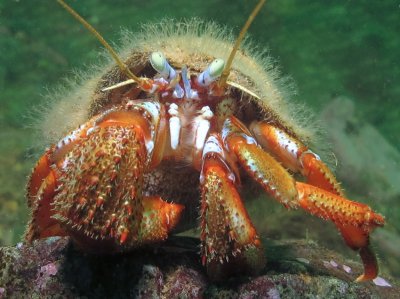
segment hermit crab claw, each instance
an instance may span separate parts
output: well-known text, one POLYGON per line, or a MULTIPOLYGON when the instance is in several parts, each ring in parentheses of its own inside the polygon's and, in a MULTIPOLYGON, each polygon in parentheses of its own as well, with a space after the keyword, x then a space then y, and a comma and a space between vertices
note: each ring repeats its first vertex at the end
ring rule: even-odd
POLYGON ((158 196, 149 196, 142 194, 143 176, 148 169, 159 163, 165 143, 165 132, 159 132, 160 126, 164 126, 164 110, 158 102, 136 102, 121 109, 111 109, 93 118, 76 130, 45 153, 33 171, 28 186, 28 198, 33 211, 33 216, 26 235, 28 241, 43 237, 69 235, 84 249, 97 252, 107 248, 109 252, 120 251, 139 246, 164 240, 179 221, 183 209, 182 205, 167 202, 158 196))

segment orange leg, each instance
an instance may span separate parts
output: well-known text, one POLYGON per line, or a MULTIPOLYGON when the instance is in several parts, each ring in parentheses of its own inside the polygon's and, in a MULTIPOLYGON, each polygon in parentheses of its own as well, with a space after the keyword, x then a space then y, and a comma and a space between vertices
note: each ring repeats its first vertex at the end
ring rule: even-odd
POLYGON ((295 172, 299 172, 306 178, 308 183, 338 195, 343 195, 340 185, 333 174, 327 166, 323 163, 319 157, 298 140, 284 131, 265 122, 253 122, 250 127, 252 133, 261 146, 275 157, 287 168, 295 172))
POLYGON ((285 132, 263 122, 257 122, 250 125, 257 142, 250 133, 236 118, 232 117, 224 123, 223 136, 224 142, 229 150, 234 153, 240 163, 244 168, 268 193, 288 207, 301 207, 312 214, 325 219, 330 219, 338 228, 347 244, 353 249, 359 251, 365 269, 364 273, 357 280, 367 280, 375 278, 378 272, 378 268, 375 256, 369 245, 369 234, 375 227, 384 225, 384 218, 380 215, 373 212, 370 207, 345 199, 338 183, 329 169, 319 158, 300 142, 290 136, 285 132), (267 153, 258 147, 257 141, 286 167, 294 171, 299 171, 306 177, 308 184, 295 182, 285 169, 267 153))
POLYGON ((380 214, 374 213, 369 206, 348 200, 342 197, 326 191, 314 186, 298 182, 296 184, 299 194, 299 203, 302 208, 312 214, 325 219, 329 219, 334 222, 340 231, 347 245, 354 250, 358 250, 364 265, 364 274, 358 277, 356 281, 361 281, 374 279, 378 273, 378 267, 375 255, 369 245, 369 233, 376 227, 384 225, 384 219, 380 214))
POLYGON ((260 184, 264 189, 269 194, 287 207, 295 208, 298 206, 297 197, 297 192, 294 180, 282 165, 278 162, 270 155, 260 148, 255 140, 240 121, 233 116, 225 121, 223 131, 223 140, 226 146, 234 155, 240 164, 250 176, 260 184))
POLYGON ((55 236, 62 236, 66 235, 65 231, 61 228, 59 223, 51 217, 54 213, 51 206, 52 201, 56 193, 56 176, 54 171, 47 165, 49 150, 39 161, 30 179, 28 194, 28 199, 33 212, 29 226, 25 237, 28 242, 32 242, 34 239, 55 236))
POLYGON ((202 252, 203 264, 207 265, 207 272, 212 279, 220 279, 227 275, 238 271, 254 273, 258 272, 264 267, 265 263, 262 248, 255 229, 247 213, 235 186, 235 175, 225 161, 221 143, 217 136, 212 135, 207 140, 204 151, 201 178, 202 201, 201 210, 201 230, 202 252))
POLYGON ((47 236, 67 234, 76 238, 82 244, 93 244, 94 248, 99 247, 95 240, 106 241, 122 248, 130 248, 165 239, 169 231, 173 229, 178 220, 183 207, 179 205, 166 203, 159 198, 142 197, 143 173, 158 163, 162 157, 165 138, 158 130, 164 122, 161 107, 157 104, 136 102, 127 108, 119 110, 110 110, 91 120, 59 143, 42 157, 33 172, 28 187, 29 196, 33 210, 33 219, 26 236, 28 241, 47 236))
POLYGON ((34 202, 34 198, 37 194, 39 191, 39 189, 44 181, 51 171, 50 165, 51 165, 50 157, 52 150, 48 150, 39 160, 36 165, 29 179, 27 190, 28 204, 31 207, 34 202))

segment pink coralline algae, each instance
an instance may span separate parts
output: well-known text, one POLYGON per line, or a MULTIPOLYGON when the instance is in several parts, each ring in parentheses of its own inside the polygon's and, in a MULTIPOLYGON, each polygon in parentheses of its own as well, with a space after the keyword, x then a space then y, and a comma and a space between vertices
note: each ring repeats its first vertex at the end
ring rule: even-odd
POLYGON ((354 283, 355 278, 362 270, 362 265, 345 258, 334 252, 323 248, 309 241, 277 241, 265 240, 266 251, 269 255, 269 265, 259 277, 244 276, 230 279, 216 284, 208 280, 197 255, 199 240, 187 237, 174 237, 169 242, 167 247, 160 246, 155 250, 140 250, 118 255, 92 255, 83 253, 73 246, 68 238, 51 238, 37 241, 33 244, 16 247, 0 247, 0 299, 11 298, 103 298, 111 299, 122 298, 231 298, 246 299, 267 298, 313 298, 318 297, 327 299, 336 298, 372 298, 399 299, 400 288, 395 278, 389 276, 368 283, 354 283), (349 274, 345 269, 344 264, 353 269, 349 274), (338 266, 331 265, 333 260, 338 266))
POLYGON ((57 265, 53 263, 49 263, 49 264, 42 266, 38 272, 37 275, 36 282, 37 280, 37 285, 39 289, 43 289, 47 287, 46 286, 48 282, 51 277, 56 275, 58 271, 57 266, 57 265))

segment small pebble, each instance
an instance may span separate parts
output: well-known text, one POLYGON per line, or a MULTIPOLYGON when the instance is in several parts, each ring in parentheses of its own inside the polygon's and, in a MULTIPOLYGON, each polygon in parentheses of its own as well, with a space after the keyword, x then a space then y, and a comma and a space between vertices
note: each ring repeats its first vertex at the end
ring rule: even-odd
POLYGON ((342 267, 345 272, 350 273, 352 272, 352 269, 348 266, 343 264, 342 267))
POLYGON ((296 258, 296 260, 300 262, 305 264, 309 264, 311 262, 307 259, 303 258, 296 258))
POLYGON ((331 262, 329 262, 332 267, 337 268, 338 266, 338 265, 335 261, 331 260, 329 261, 331 262))
POLYGON ((375 285, 385 287, 392 287, 390 283, 388 282, 383 278, 378 276, 379 277, 376 277, 373 281, 375 285))

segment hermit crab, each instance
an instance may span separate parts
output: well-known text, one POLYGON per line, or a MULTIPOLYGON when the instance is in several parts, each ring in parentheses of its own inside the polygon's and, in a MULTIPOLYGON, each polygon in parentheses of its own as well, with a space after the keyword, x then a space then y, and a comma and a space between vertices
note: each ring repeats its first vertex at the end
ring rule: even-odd
POLYGON ((201 260, 211 278, 217 278, 239 269, 243 272, 256 273, 266 265, 261 242, 244 206, 239 192, 255 183, 281 204, 290 209, 302 208, 309 213, 333 222, 349 247, 359 252, 364 265, 364 272, 357 281, 370 280, 377 276, 378 268, 376 258, 369 244, 369 234, 376 227, 384 225, 384 218, 366 205, 348 200, 328 166, 307 146, 310 142, 307 129, 298 124, 296 112, 285 100, 285 94, 278 87, 276 74, 265 57, 240 45, 247 29, 264 2, 260 1, 247 21, 235 43, 226 32, 215 24, 194 20, 182 22, 166 21, 159 25, 149 26, 141 33, 128 37, 128 44, 117 54, 87 22, 61 0, 57 1, 95 35, 108 50, 116 62, 98 68, 95 75, 88 78, 65 96, 44 119, 45 124, 59 140, 49 148, 39 160, 30 177, 27 188, 27 196, 32 215, 25 237, 28 242, 50 236, 69 236, 84 250, 99 253, 123 252, 165 240, 170 234, 186 227, 195 221, 199 210, 200 220, 201 260), (303 177, 305 182, 295 180, 293 175, 303 177))

